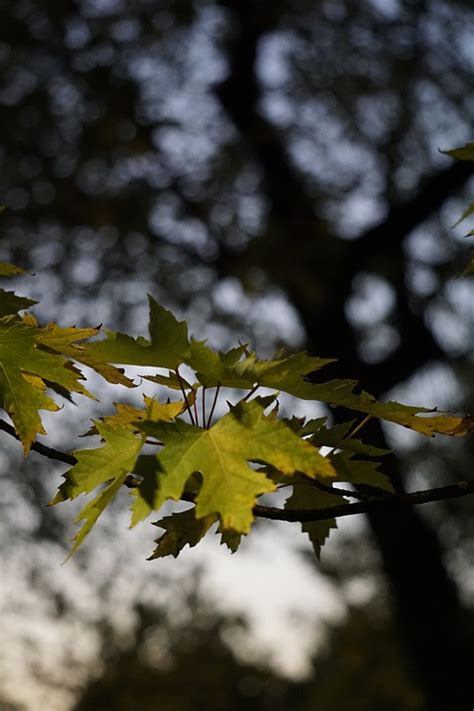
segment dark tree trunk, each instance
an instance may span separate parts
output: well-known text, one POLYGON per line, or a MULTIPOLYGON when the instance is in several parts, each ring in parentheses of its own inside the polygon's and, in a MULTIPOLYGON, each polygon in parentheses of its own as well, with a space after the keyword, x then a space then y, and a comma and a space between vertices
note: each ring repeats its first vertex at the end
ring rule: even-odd
MULTIPOLYGON (((405 288, 405 265, 402 239, 415 227, 437 210, 455 189, 466 182, 473 169, 464 165, 451 167, 428 179, 415 196, 405 203, 392 206, 385 221, 349 244, 333 235, 327 221, 317 216, 317 207, 306 194, 303 184, 292 166, 278 132, 258 111, 260 92, 254 69, 259 39, 272 28, 277 16, 277 4, 260 3, 256 12, 255 4, 236 0, 225 0, 221 3, 233 12, 234 30, 228 46, 229 73, 225 82, 216 88, 217 96, 262 170, 265 190, 271 205, 267 236, 253 243, 245 254, 239 256, 222 254, 217 267, 224 273, 238 273, 252 263, 258 263, 274 282, 282 286, 299 312, 306 331, 308 350, 318 356, 338 356, 343 377, 358 377, 366 389, 377 395, 407 378, 421 366, 445 356, 424 322, 423 315, 412 311, 405 288), (344 312, 354 273, 365 269, 387 274, 395 290, 400 343, 387 360, 377 366, 368 366, 357 355, 356 336, 344 312)), ((465 624, 465 613, 458 599, 456 589, 443 564, 441 548, 437 536, 415 510, 402 509, 370 514, 369 521, 380 550, 408 656, 415 669, 429 709, 472 709, 474 699, 472 665, 474 661, 474 647, 465 624)), ((390 463, 392 477, 398 488, 402 488, 398 462, 392 457, 390 463)), ((383 434, 380 430, 372 433, 383 447, 383 434)))

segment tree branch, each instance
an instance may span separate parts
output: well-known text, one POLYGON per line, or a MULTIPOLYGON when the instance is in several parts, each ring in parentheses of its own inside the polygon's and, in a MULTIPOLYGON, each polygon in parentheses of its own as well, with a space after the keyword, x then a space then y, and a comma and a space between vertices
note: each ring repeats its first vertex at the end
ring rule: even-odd
MULTIPOLYGON (((33 442, 31 449, 32 450, 48 458, 56 460, 67 464, 74 465, 77 463, 77 459, 71 454, 49 447, 38 442, 33 442)), ((0 429, 12 436, 16 439, 20 440, 13 426, 0 419, 0 429)))
POLYGON ((283 509, 258 505, 254 507, 254 514, 259 517, 275 520, 291 522, 314 522, 357 514, 368 513, 377 509, 394 508, 407 505, 412 506, 474 494, 474 481, 464 481, 455 484, 422 491, 418 491, 406 494, 386 496, 352 504, 344 504, 318 509, 283 509))
MULTIPOLYGON (((459 482, 455 484, 407 494, 389 495, 368 498, 363 501, 351 504, 344 504, 318 509, 281 509, 260 505, 256 505, 253 510, 254 515, 258 517, 289 522, 312 522, 358 514, 368 513, 376 509, 391 508, 406 505, 412 506, 474 494, 474 480, 459 482)), ((49 447, 38 442, 33 442, 31 449, 41 455, 73 466, 77 463, 77 459, 71 454, 49 447)), ((13 427, 0 418, 0 429, 18 440, 20 440, 13 427)), ((124 483, 129 489, 138 485, 138 481, 131 474, 124 483)), ((181 499, 194 502, 196 496, 185 493, 181 499)), ((357 492, 344 492, 344 494, 357 498, 357 492)), ((334 489, 331 493, 341 493, 341 490, 334 489)))

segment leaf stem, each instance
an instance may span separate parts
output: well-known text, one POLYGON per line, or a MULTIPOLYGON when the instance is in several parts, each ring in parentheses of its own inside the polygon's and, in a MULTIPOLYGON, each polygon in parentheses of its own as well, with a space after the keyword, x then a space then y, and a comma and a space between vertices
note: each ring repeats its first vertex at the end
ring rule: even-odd
POLYGON ((260 386, 258 385, 260 384, 255 384, 252 388, 243 399, 242 402, 244 402, 248 400, 256 391, 260 386))
POLYGON ((343 439, 346 439, 351 438, 372 418, 372 414, 368 414, 365 418, 363 418, 361 422, 355 426, 353 430, 348 433, 343 439))
POLYGON ((192 391, 194 392, 194 401, 193 405, 195 418, 196 422, 196 426, 199 426, 199 419, 197 405, 197 397, 196 392, 192 391))
POLYGON ((206 405, 205 400, 206 386, 202 386, 202 399, 201 403, 202 411, 202 426, 205 427, 206 421, 206 405))
POLYGON ((179 372, 178 366, 174 371, 178 379, 180 385, 181 391, 183 395, 187 410, 192 424, 196 427, 196 422, 195 422, 191 407, 188 400, 184 386, 183 381, 179 372))
POLYGON ((216 388, 216 389, 209 416, 208 421, 207 419, 206 429, 209 429, 212 419, 217 402, 218 397, 221 386, 219 383, 216 388))

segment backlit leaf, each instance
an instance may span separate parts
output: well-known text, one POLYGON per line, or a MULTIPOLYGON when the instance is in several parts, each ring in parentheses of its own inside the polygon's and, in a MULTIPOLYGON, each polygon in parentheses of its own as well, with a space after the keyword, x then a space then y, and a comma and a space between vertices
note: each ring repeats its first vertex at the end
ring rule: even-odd
POLYGON ((89 493, 99 485, 133 471, 138 455, 143 444, 143 438, 136 435, 127 427, 113 427, 107 424, 95 422, 97 429, 104 442, 99 448, 77 450, 72 452, 78 461, 64 476, 64 481, 50 504, 53 505, 68 499, 73 499, 83 493, 89 493))
POLYGON ((13 292, 0 289, 0 318, 12 314, 16 314, 20 311, 29 308, 37 303, 35 300, 19 296, 13 292))
MULTIPOLYGON (((293 492, 287 500, 285 504, 285 509, 303 510, 306 509, 319 509, 341 504, 342 500, 340 496, 326 493, 319 490, 309 483, 296 483, 293 487, 293 492)), ((335 518, 331 518, 326 520, 311 522, 305 522, 301 524, 302 532, 307 533, 312 545, 316 556, 319 560, 322 546, 327 539, 332 529, 337 529, 337 522, 335 518)))
POLYGON ((230 528, 237 532, 248 533, 253 519, 252 509, 258 496, 266 492, 273 491, 275 486, 264 474, 249 467, 249 461, 266 461, 290 477, 296 471, 303 471, 309 476, 334 476, 334 470, 330 462, 319 454, 317 449, 297 436, 283 421, 266 417, 262 407, 256 401, 240 403, 208 430, 189 425, 182 421, 171 423, 143 423, 141 429, 148 434, 152 434, 166 445, 157 457, 157 467, 152 482, 146 481, 136 492, 137 499, 134 506, 133 523, 141 520, 152 510, 158 510, 167 498, 179 500, 191 474, 196 471, 202 472, 203 484, 196 498, 196 517, 202 517, 212 513, 219 514, 223 528, 230 528))
POLYGON ((99 517, 111 502, 122 486, 127 476, 127 472, 122 472, 96 497, 85 505, 74 520, 75 523, 85 522, 73 539, 73 545, 66 559, 67 561, 78 549, 92 529, 99 517))
POLYGON ((52 411, 59 409, 45 393, 45 381, 55 383, 69 392, 76 392, 93 397, 80 382, 83 378, 81 373, 69 361, 57 354, 46 352, 39 347, 38 340, 41 334, 41 329, 34 328, 13 317, 7 317, 0 320, 0 395, 4 408, 11 417, 26 453, 38 433, 45 433, 37 410, 44 409, 52 411), (38 377, 34 383, 27 377, 31 375, 38 377))
POLYGON ((178 512, 160 519, 155 525, 165 530, 165 533, 160 536, 156 541, 157 545, 149 560, 155 559, 171 555, 176 558, 186 545, 193 547, 197 545, 217 519, 217 515, 212 514, 199 518, 195 517, 195 510, 193 506, 191 509, 182 512, 178 512))
POLYGON ((38 341, 43 347, 66 356, 79 362, 93 369, 97 372, 109 382, 124 385, 127 387, 135 387, 133 381, 124 374, 123 370, 99 359, 89 352, 86 347, 77 342, 86 340, 98 334, 100 328, 62 328, 54 323, 50 323, 44 328, 39 336, 38 341))
POLYGON ((474 142, 466 142, 463 146, 453 149, 442 151, 440 152, 444 154, 448 155, 455 159, 462 160, 474 161, 474 142))
POLYGON ((7 262, 0 261, 0 277, 10 277, 20 275, 24 275, 27 273, 17 266, 7 262))
POLYGON ((178 322, 171 312, 158 304, 150 295, 149 298, 150 313, 149 322, 149 339, 139 337, 135 339, 125 334, 112 332, 107 332, 107 340, 89 343, 84 346, 87 354, 102 362, 117 364, 127 364, 139 366, 151 366, 175 369, 188 356, 189 348, 187 325, 185 322, 178 322))

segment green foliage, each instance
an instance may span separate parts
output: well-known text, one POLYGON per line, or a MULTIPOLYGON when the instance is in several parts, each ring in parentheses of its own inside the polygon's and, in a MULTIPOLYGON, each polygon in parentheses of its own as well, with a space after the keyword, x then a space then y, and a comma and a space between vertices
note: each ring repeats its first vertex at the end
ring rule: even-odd
POLYGON ((139 521, 154 510, 159 510, 166 499, 180 499, 185 489, 186 482, 194 472, 201 472, 203 481, 196 499, 196 517, 200 518, 212 513, 218 513, 224 529, 231 529, 239 533, 248 533, 253 520, 252 510, 258 496, 275 490, 275 485, 263 473, 250 467, 248 463, 262 461, 270 464, 287 476, 303 470, 308 476, 334 476, 335 472, 329 460, 321 456, 318 449, 295 434, 283 421, 264 414, 264 408, 256 401, 238 403, 221 419, 209 429, 194 426, 178 420, 171 423, 142 423, 139 428, 164 443, 164 448, 156 458, 156 468, 151 479, 144 479, 143 485, 137 489, 138 497, 134 507, 134 522, 139 521))
MULTIPOLYGON (((61 409, 48 391, 71 398, 73 392, 95 398, 83 384, 85 377, 77 364, 93 369, 110 383, 133 388, 135 384, 118 365, 156 367, 157 373, 143 376, 145 385, 156 384, 169 390, 166 402, 143 392, 144 407, 117 402, 114 412, 95 422, 86 435, 98 435, 102 442, 97 448, 75 450, 76 464, 66 472, 52 505, 97 491, 95 497, 84 506, 75 520, 84 522, 74 541, 71 554, 77 550, 99 517, 126 483, 133 489, 132 524, 136 524, 170 500, 191 502, 191 507, 155 522, 164 531, 151 558, 178 555, 185 545, 195 546, 213 525, 231 551, 237 550, 242 536, 251 530, 259 497, 283 487, 293 487, 284 510, 320 510, 343 502, 351 493, 331 487, 334 481, 392 491, 383 469, 384 451, 353 436, 371 416, 404 426, 424 435, 462 435, 472 428, 472 419, 393 402, 379 403, 370 393, 358 392, 355 380, 314 381, 316 373, 333 361, 303 354, 278 354, 274 359, 262 360, 244 344, 225 352, 214 352, 206 342, 189 338, 187 326, 150 297, 149 338, 136 338, 108 331, 104 340, 95 340, 100 328, 61 327, 53 322, 41 327, 31 313, 19 314, 35 302, 11 292, 0 291, 0 403, 10 417, 26 454, 34 444, 38 434, 45 434, 39 411, 61 409), (308 401, 317 401, 363 413, 363 420, 357 425, 355 419, 329 428, 325 418, 306 421, 299 417, 278 417, 279 393, 283 392, 308 401), (213 417, 222 387, 228 389, 227 413, 213 417), (181 376, 180 366, 194 373, 190 383, 181 376), (255 393, 261 387, 273 392, 263 397, 255 393), (142 452, 144 446, 154 446, 154 454, 142 452), (331 448, 322 454, 321 447, 331 448)), ((330 518, 323 521, 307 521, 302 525, 317 554, 336 522, 330 518)), ((23 272, 10 264, 0 263, 0 275, 9 277, 23 272)))
POLYGON ((453 149, 447 150, 441 152, 452 157, 458 160, 470 161, 474 161, 474 142, 466 142, 463 146, 453 149))
MULTIPOLYGON (((463 146, 452 150, 444 151, 442 152, 456 159, 466 161, 474 161, 474 142, 468 142, 463 146)), ((451 227, 455 227, 466 219, 474 214, 474 202, 472 202, 464 211, 458 219, 451 227)), ((474 256, 471 256, 466 266, 460 276, 465 276, 474 274, 474 256)), ((472 229, 467 233, 466 237, 470 237, 474 236, 474 229, 472 229)))

